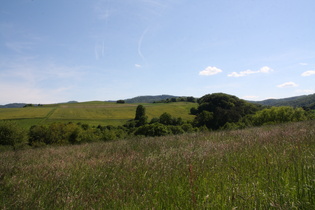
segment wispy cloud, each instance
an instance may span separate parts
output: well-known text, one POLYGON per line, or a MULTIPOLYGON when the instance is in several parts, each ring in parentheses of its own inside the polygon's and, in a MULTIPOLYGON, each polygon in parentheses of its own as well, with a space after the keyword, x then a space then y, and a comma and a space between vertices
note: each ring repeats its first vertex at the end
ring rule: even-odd
POLYGON ((310 71, 306 71, 301 74, 301 76, 305 76, 303 77, 314 75, 315 74, 315 70, 308 70, 310 71))
POLYGON ((299 85, 293 82, 287 82, 279 85, 277 85, 277 87, 282 88, 292 87, 296 87, 299 85))
POLYGON ((104 57, 105 53, 105 45, 104 41, 102 42, 96 43, 94 48, 95 58, 97 60, 98 60, 103 57, 104 57))
POLYGON ((222 72, 222 70, 216 67, 213 66, 209 66, 203 70, 199 72, 199 75, 204 76, 211 76, 222 72))
POLYGON ((307 66, 309 64, 307 63, 298 63, 303 66, 307 66))
POLYGON ((48 103, 62 101, 69 97, 71 91, 76 88, 79 83, 84 77, 86 71, 88 71, 88 67, 73 66, 75 67, 58 65, 54 63, 50 62, 41 63, 37 62, 33 59, 27 58, 29 59, 22 59, 9 62, 0 60, 0 85, 1 95, 0 104, 16 102, 43 103, 48 103))
POLYGON ((105 20, 107 22, 111 15, 112 15, 113 11, 112 4, 111 6, 110 0, 100 0, 95 4, 94 9, 94 10, 98 19, 103 20, 105 20))
POLYGON ((263 67, 256 71, 250 70, 248 70, 242 71, 238 73, 239 72, 233 72, 230 74, 227 75, 230 77, 242 77, 247 76, 251 74, 264 73, 269 73, 273 71, 270 67, 266 66, 263 67))
POLYGON ((144 56, 142 52, 142 43, 147 32, 148 32, 149 28, 148 26, 142 33, 139 39, 138 44, 138 55, 143 59, 141 60, 146 61, 144 56))
POLYGON ((138 68, 142 68, 142 65, 138 64, 135 64, 135 67, 138 68))

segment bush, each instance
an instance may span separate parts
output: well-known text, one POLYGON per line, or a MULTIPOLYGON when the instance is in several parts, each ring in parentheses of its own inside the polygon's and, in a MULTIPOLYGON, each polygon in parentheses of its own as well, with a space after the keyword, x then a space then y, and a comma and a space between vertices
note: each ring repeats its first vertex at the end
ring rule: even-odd
POLYGON ((28 143, 27 142, 27 135, 25 131, 21 128, 14 122, 10 121, 1 121, 0 124, 0 145, 7 145, 14 146, 15 148, 20 146, 20 145, 28 143))
POLYGON ((136 130, 135 135, 153 136, 163 136, 171 133, 171 132, 167 126, 160 123, 155 123, 153 124, 148 124, 140 127, 136 130))
POLYGON ((181 126, 169 126, 169 128, 172 134, 176 135, 185 133, 185 132, 182 128, 181 126))
POLYGON ((42 146, 48 143, 48 128, 44 126, 40 125, 35 125, 31 127, 29 131, 29 141, 30 145, 35 146, 42 146))
POLYGON ((256 112, 251 118, 253 125, 258 126, 266 124, 275 124, 287 122, 293 122, 302 121, 307 119, 307 113, 301 108, 296 108, 285 106, 281 106, 283 107, 273 107, 256 112))

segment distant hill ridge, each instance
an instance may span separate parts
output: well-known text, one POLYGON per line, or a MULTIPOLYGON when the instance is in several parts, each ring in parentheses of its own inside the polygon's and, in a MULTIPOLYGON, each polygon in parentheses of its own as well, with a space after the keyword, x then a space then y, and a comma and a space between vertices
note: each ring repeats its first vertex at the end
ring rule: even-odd
POLYGON ((315 94, 311 94, 309 95, 305 95, 293 97, 286 98, 280 99, 269 99, 261 101, 251 101, 252 103, 256 103, 267 106, 283 106, 302 107, 308 107, 314 109, 315 107, 315 94))
MULTIPOLYGON (((263 105, 268 106, 283 106, 304 107, 309 107, 307 108, 315 109, 315 94, 312 94, 308 95, 304 95, 298 96, 279 99, 269 99, 261 101, 249 101, 249 102, 263 105)), ((168 99, 181 97, 180 96, 168 95, 164 94, 162 95, 158 95, 154 96, 150 95, 143 96, 139 96, 132 98, 123 100, 127 103, 151 103, 168 99)), ((11 104, 1 105, 0 104, 0 108, 19 108, 23 107, 27 104, 25 103, 9 103, 11 104)), ((74 101, 70 101, 67 103, 78 103, 80 102, 74 101)))
POLYGON ((9 103, 11 104, 1 105, 0 104, 0 108, 21 108, 25 106, 27 104, 25 103, 9 103))
POLYGON ((128 103, 152 103, 158 101, 164 100, 172 98, 176 98, 180 96, 166 95, 162 95, 152 96, 148 95, 146 96, 140 96, 129 99, 126 99, 125 102, 128 103))

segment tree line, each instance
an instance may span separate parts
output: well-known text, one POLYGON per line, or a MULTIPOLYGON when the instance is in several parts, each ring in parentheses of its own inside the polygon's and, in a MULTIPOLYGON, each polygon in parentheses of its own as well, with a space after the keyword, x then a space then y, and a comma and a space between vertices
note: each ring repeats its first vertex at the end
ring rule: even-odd
POLYGON ((132 138, 138 136, 154 136, 175 135, 194 132, 205 131, 211 131, 223 129, 240 129, 253 126, 291 122, 315 119, 315 115, 313 110, 306 110, 302 108, 296 108, 288 106, 274 107, 267 107, 242 100, 234 96, 222 93, 206 94, 197 100, 198 107, 190 109, 190 113, 196 117, 191 121, 184 121, 181 117, 176 118, 165 112, 158 117, 152 118, 149 122, 144 105, 138 105, 135 112, 135 117, 121 126, 101 126, 91 126, 87 124, 77 123, 63 123, 59 122, 48 125, 34 125, 27 132, 11 121, 0 121, 0 145, 8 145, 15 148, 21 147, 27 145, 35 147, 47 145, 58 145, 75 144, 99 141, 105 141, 119 139, 132 138))

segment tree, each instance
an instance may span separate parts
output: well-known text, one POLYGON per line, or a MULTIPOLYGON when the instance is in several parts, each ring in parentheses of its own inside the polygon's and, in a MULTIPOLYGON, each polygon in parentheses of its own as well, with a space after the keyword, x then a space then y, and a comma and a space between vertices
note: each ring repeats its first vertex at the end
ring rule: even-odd
POLYGON ((115 103, 124 104, 126 102, 123 100, 119 100, 115 103))
POLYGON ((138 105, 136 109, 136 112, 134 120, 138 120, 142 117, 145 116, 145 107, 142 105, 138 105))
POLYGON ((187 97, 187 102, 195 102, 195 98, 191 96, 192 97, 187 97))
POLYGON ((169 100, 172 102, 177 102, 177 99, 174 97, 169 100))
POLYGON ((210 128, 212 127, 212 123, 211 125, 213 118, 213 113, 208 111, 203 110, 202 112, 197 115, 194 122, 197 127, 207 126, 205 127, 210 128))
POLYGON ((194 107, 193 106, 190 110, 190 114, 195 115, 198 113, 198 110, 194 107))
POLYGON ((166 112, 162 114, 159 119, 159 122, 165 125, 172 125, 173 123, 172 117, 168 112, 167 114, 166 112))
POLYGON ((138 105, 136 111, 135 117, 134 119, 136 122, 136 126, 138 127, 146 124, 147 123, 147 119, 145 107, 142 105, 138 105))
POLYGON ((237 122, 243 117, 249 114, 253 114, 259 109, 257 105, 252 104, 240 99, 235 96, 230 95, 222 93, 216 93, 212 94, 208 94, 198 99, 199 106, 198 107, 196 113, 195 123, 199 126, 205 125, 211 129, 217 129, 223 126, 228 122, 232 123, 233 122, 237 122))

